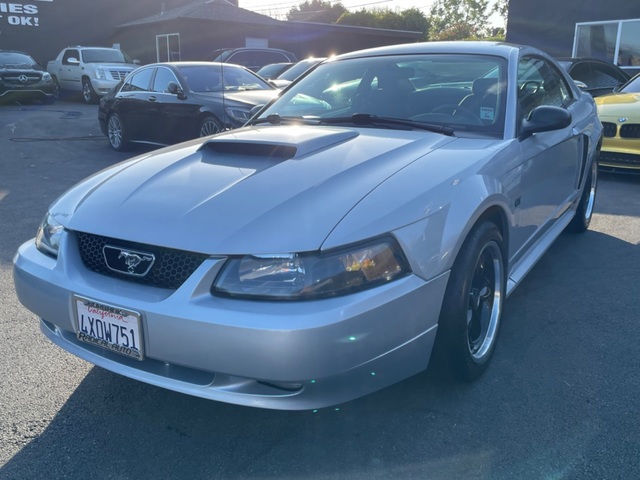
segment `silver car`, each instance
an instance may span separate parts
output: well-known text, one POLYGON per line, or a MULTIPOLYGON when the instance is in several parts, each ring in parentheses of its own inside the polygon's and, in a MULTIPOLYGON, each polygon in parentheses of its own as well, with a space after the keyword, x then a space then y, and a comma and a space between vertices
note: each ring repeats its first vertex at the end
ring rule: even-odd
POLYGON ((496 345, 505 299, 563 231, 585 232, 591 220, 597 188, 597 157, 603 133, 591 95, 583 94, 554 60, 536 49, 496 43, 453 42, 393 46, 346 54, 324 62, 256 114, 245 127, 145 154, 98 173, 75 186, 51 205, 35 238, 22 245, 15 257, 15 285, 20 301, 40 318, 41 331, 54 343, 89 362, 125 376, 187 394, 235 404, 276 409, 313 409, 341 403, 394 384, 427 368, 430 358, 461 380, 475 380, 486 369, 496 345))

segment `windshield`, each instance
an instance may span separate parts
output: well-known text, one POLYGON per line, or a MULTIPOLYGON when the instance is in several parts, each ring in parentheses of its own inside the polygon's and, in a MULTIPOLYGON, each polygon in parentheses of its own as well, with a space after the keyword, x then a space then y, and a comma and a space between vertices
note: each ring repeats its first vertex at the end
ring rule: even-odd
POLYGON ((620 89, 621 92, 630 93, 640 93, 640 74, 634 77, 628 82, 620 89))
POLYGON ((363 118, 389 118, 411 122, 450 127, 457 130, 502 134, 504 124, 506 63, 498 57, 475 55, 406 55, 351 59, 331 61, 321 65, 286 92, 273 104, 265 110, 255 122, 266 121, 278 117, 279 121, 295 119, 302 121, 330 121, 335 124, 337 119, 357 118, 361 122, 363 118))
POLYGON ((90 49, 82 51, 83 63, 133 63, 129 56, 120 50, 116 49, 90 49))
POLYGON ((30 67, 38 64, 28 55, 20 53, 4 52, 0 54, 0 66, 5 67, 30 67))
POLYGON ((299 76, 316 64, 324 59, 313 59, 311 60, 304 60, 297 63, 278 76, 278 79, 293 81, 299 76))
POLYGON ((273 87, 256 75, 248 70, 231 65, 215 64, 204 64, 202 65, 196 65, 180 66, 179 69, 183 76, 189 89, 193 92, 203 93, 208 92, 235 91, 266 90, 271 90, 273 87))

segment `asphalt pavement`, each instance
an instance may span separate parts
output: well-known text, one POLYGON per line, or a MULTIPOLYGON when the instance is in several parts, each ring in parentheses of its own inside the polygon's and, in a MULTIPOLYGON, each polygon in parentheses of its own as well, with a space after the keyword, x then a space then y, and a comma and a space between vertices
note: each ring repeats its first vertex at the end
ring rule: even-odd
POLYGON ((97 107, 69 101, 47 106, 2 106, 0 114, 0 479, 240 479, 261 480, 396 479, 595 479, 640 479, 640 198, 640 176, 601 174, 592 229, 583 235, 563 234, 508 300, 498 346, 486 374, 473 384, 450 383, 431 370, 384 390, 337 407, 305 412, 286 412, 254 409, 198 399, 137 382, 91 365, 55 347, 40 333, 37 318, 18 303, 13 287, 12 258, 19 245, 33 236, 49 204, 69 187, 86 176, 146 150, 124 153, 112 152, 97 123, 97 107))

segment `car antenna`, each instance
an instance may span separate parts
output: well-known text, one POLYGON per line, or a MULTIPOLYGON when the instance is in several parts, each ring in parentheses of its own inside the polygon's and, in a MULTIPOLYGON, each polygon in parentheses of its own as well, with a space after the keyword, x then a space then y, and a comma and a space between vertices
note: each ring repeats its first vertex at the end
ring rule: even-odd
POLYGON ((226 128, 227 122, 226 116, 227 116, 225 104, 225 90, 224 73, 223 62, 220 62, 220 78, 222 94, 222 128, 223 132, 226 128))

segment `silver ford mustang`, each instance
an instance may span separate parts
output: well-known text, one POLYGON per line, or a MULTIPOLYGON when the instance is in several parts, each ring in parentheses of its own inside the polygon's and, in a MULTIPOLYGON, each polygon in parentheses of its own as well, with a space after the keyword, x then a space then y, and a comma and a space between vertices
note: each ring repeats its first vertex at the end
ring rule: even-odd
POLYGON ((98 173, 70 189, 50 207, 35 238, 22 245, 14 259, 14 281, 20 301, 40 318, 42 332, 59 347, 113 372, 179 392, 234 404, 277 409, 311 409, 337 404, 373 392, 424 370, 431 359, 457 379, 474 380, 485 370, 495 348, 505 300, 563 230, 586 231, 591 219, 597 187, 597 157, 603 132, 592 97, 582 93, 553 59, 533 48, 495 43, 454 42, 391 46, 346 54, 327 60, 301 78, 253 117, 245 127, 145 154, 98 173))

